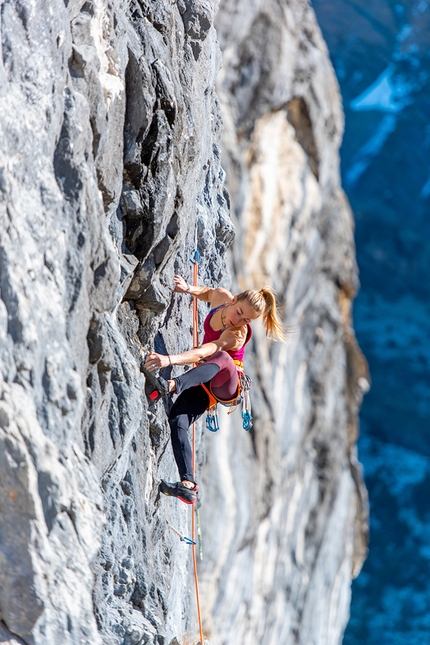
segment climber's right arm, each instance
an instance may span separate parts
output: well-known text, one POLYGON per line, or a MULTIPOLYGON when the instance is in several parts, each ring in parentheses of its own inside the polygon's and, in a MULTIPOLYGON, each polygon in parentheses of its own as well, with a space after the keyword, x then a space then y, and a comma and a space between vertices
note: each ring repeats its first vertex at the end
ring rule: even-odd
POLYGON ((223 304, 232 300, 233 298, 232 294, 227 290, 223 288, 213 288, 202 286, 195 286, 188 284, 182 276, 174 275, 174 281, 175 285, 174 292, 181 293, 188 293, 196 297, 200 300, 211 303, 214 307, 219 304, 223 304))

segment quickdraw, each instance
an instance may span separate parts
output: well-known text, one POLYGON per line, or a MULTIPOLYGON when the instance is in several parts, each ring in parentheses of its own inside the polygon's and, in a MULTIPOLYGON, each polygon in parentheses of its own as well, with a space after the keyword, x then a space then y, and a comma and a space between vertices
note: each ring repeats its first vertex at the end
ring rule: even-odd
POLYGON ((218 431, 220 427, 219 423, 217 403, 229 408, 228 414, 234 412, 239 404, 242 403, 242 424, 245 431, 250 431, 253 425, 252 420, 250 395, 249 393, 252 381, 250 377, 243 372, 243 365, 242 361, 234 361, 238 368, 238 388, 236 396, 230 400, 223 400, 216 397, 212 391, 210 383, 208 388, 205 384, 201 385, 208 395, 209 399, 209 405, 206 412, 206 427, 209 431, 214 432, 218 431))
POLYGON ((196 545, 196 541, 182 534, 166 520, 166 522, 169 527, 180 539, 182 541, 188 545, 196 545))
POLYGON ((245 431, 250 431, 253 426, 253 419, 251 409, 250 389, 252 381, 250 377, 243 373, 243 375, 239 378, 242 382, 242 389, 243 393, 242 402, 242 424, 245 431))

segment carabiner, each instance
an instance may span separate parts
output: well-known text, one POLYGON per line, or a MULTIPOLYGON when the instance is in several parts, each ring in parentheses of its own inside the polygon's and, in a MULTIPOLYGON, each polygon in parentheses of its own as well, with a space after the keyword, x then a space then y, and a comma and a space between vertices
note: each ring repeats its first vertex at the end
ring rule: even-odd
POLYGON ((197 249, 193 249, 191 252, 190 262, 193 264, 199 264, 200 260, 200 255, 198 250, 197 249))
POLYGON ((181 539, 181 541, 185 542, 188 545, 196 545, 196 541, 195 541, 190 538, 186 536, 182 536, 181 539))
POLYGON ((245 431, 250 431, 253 426, 252 419, 252 414, 247 410, 242 410, 243 427, 245 431))

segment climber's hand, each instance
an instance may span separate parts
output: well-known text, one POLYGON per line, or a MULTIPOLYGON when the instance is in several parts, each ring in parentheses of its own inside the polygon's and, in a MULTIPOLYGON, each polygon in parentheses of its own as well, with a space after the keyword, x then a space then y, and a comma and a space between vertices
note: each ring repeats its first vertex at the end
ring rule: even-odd
POLYGON ((148 355, 144 364, 144 367, 150 371, 155 371, 153 370, 161 369, 167 367, 171 364, 168 356, 159 354, 155 352, 148 353, 148 355))
POLYGON ((174 281, 175 285, 174 292, 181 293, 188 293, 190 289, 190 287, 186 281, 183 277, 179 275, 175 275, 174 277, 174 281))

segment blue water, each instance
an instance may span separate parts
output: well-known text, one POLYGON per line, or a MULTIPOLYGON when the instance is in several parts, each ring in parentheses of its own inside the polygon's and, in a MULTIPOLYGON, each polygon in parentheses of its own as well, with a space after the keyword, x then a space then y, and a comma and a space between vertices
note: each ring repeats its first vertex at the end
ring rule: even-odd
POLYGON ((385 0, 314 0, 313 4, 337 73, 345 108, 346 128, 341 154, 343 184, 355 214, 357 255, 360 272, 361 289, 354 305, 354 321, 358 341, 369 363, 373 387, 364 400, 360 418, 359 454, 370 499, 370 534, 369 555, 362 572, 353 584, 351 618, 344 637, 344 645, 430 645, 430 212, 430 3, 424 0, 392 2, 385 0))

